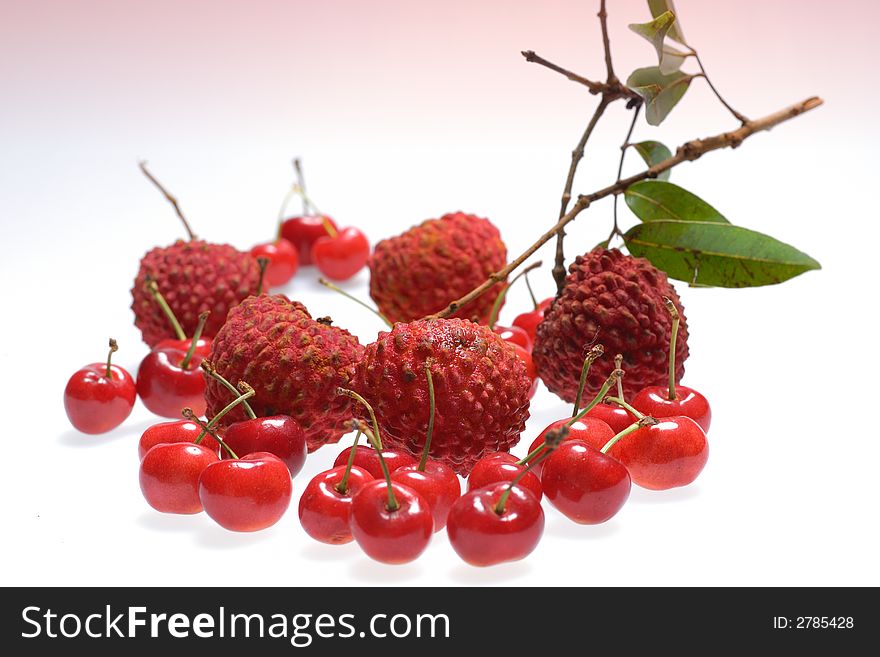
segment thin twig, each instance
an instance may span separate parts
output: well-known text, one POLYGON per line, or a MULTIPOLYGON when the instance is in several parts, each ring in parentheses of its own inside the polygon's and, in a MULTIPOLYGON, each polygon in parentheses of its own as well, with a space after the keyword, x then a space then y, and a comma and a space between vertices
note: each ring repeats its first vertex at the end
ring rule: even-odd
POLYGON ((700 68, 703 77, 706 81, 711 90, 724 107, 738 120, 743 124, 748 123, 748 118, 733 108, 720 94, 707 75, 704 67, 698 53, 695 49, 691 49, 697 63, 700 68))
MULTIPOLYGON (((616 180, 618 183, 621 179, 626 153, 631 143, 632 136, 641 108, 641 104, 637 104, 633 109, 633 117, 623 144, 621 146, 621 152, 616 180)), ((613 228, 608 240, 609 242, 616 235, 621 234, 618 223, 618 195, 615 195, 613 201, 613 228)))
POLYGON ((144 175, 152 182, 173 206, 177 215, 183 224, 186 231, 191 241, 196 240, 197 238, 183 214, 175 197, 169 193, 165 187, 155 178, 147 168, 147 161, 140 161, 139 166, 144 175))
POLYGON ((570 80, 583 85, 587 87, 590 92, 595 95, 602 94, 606 89, 606 85, 600 82, 595 82, 551 62, 538 55, 532 50, 522 51, 520 52, 528 62, 535 63, 561 74, 570 80))
POLYGON ((602 33, 604 56, 606 66, 607 78, 606 82, 609 86, 613 86, 618 81, 613 69, 609 35, 607 25, 607 19, 606 4, 605 0, 600 0, 600 9, 597 15, 599 19, 602 33))

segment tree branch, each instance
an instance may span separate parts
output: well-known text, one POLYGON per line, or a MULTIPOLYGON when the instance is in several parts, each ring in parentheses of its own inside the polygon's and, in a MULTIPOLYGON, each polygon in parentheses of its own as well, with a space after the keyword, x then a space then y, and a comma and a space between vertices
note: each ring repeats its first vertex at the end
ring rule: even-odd
POLYGON ((498 282, 503 280, 548 241, 595 201, 614 194, 619 194, 631 185, 641 180, 652 178, 684 162, 696 160, 709 152, 725 148, 736 148, 746 139, 756 133, 768 130, 780 124, 818 107, 823 104, 822 98, 812 97, 801 102, 759 119, 747 121, 736 130, 701 139, 692 140, 679 146, 673 156, 664 160, 641 172, 587 195, 579 195, 575 204, 557 223, 519 256, 499 271, 490 275, 485 282, 459 299, 451 303, 443 310, 426 318, 442 318, 447 317, 483 294, 498 282))
POLYGON ((597 15, 599 19, 601 28, 607 77, 606 83, 610 86, 615 85, 618 81, 613 69, 609 35, 607 25, 607 19, 606 4, 605 0, 601 0, 600 5, 600 9, 597 15))

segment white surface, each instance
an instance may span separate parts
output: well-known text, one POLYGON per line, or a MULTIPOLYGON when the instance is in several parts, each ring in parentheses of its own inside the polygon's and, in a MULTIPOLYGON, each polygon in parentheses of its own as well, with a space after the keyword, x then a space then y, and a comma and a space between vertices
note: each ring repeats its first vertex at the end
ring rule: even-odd
MULTIPOLYGON (((517 51, 528 47, 586 72, 601 70, 595 35, 576 43, 558 37, 581 29, 575 21, 559 24, 560 5, 520 9, 521 23, 498 25, 491 13, 466 15, 461 31, 492 34, 491 48, 465 39, 453 54, 444 38, 415 47, 402 32, 382 33, 375 17, 361 32, 349 16, 345 39, 325 28, 338 18, 327 10, 302 29, 303 41, 268 38, 269 22, 215 27, 213 50, 171 50, 181 66, 161 59, 165 25, 197 23, 189 14, 149 24, 139 51, 119 34, 126 22, 112 14, 92 29, 85 20, 68 36, 59 16, 19 16, 25 36, 5 42, 6 82, 1 117, 0 181, 4 307, 0 333, 5 462, 0 480, 4 517, 2 585, 75 584, 147 585, 240 584, 279 585, 485 584, 598 585, 879 585, 876 468, 880 458, 880 436, 873 417, 877 391, 877 212, 871 196, 877 132, 872 102, 855 81, 871 74, 860 56, 873 51, 865 29, 841 7, 824 28, 791 16, 794 45, 776 48, 746 12, 715 22, 697 4, 679 1, 702 22, 697 32, 718 84, 755 116, 818 92, 829 101, 822 109, 748 141, 736 152, 717 153, 673 171, 672 180, 700 194, 734 221, 794 243, 825 266, 783 285, 753 290, 690 290, 679 284, 692 334, 685 382, 705 392, 713 406, 710 462, 694 486, 661 494, 635 489, 623 512, 602 527, 576 527, 547 506, 547 530, 540 546, 526 561, 482 571, 460 563, 442 532, 417 562, 396 568, 373 563, 354 546, 330 547, 311 541, 299 527, 294 505, 278 526, 250 536, 227 533, 205 517, 168 517, 150 510, 138 491, 136 441, 152 419, 140 403, 124 427, 102 437, 81 436, 68 425, 61 402, 62 387, 76 367, 103 358, 108 335, 119 340, 118 363, 134 369, 146 350, 133 326, 128 291, 143 252, 182 236, 171 209, 137 172, 135 162, 142 157, 177 196, 199 235, 245 247, 270 236, 276 207, 290 179, 289 157, 303 155, 313 197, 342 224, 356 223, 375 241, 430 216, 459 208, 491 217, 501 228, 512 253, 521 251, 554 217, 569 154, 593 101, 571 83, 519 61, 517 51), (761 76, 749 77, 739 69, 749 63, 724 55, 736 47, 731 33, 753 30, 751 56, 767 43, 761 76), (839 76, 816 41, 830 34, 839 39, 852 68, 839 76), (241 52, 268 69, 225 68, 241 52), (284 79, 279 52, 307 73, 284 79), (271 50, 249 51, 248 44, 271 42, 271 50)), ((697 84, 661 132, 640 124, 637 136, 673 143, 733 126, 697 84)), ((314 270, 304 270, 287 290, 319 316, 328 314, 368 342, 382 326, 371 315, 316 286, 314 270)), ((575 190, 590 191, 612 178, 627 119, 617 106, 598 130, 575 190)), ((605 237, 611 220, 609 201, 580 218, 568 241, 570 255, 605 237)), ((614 30, 622 70, 651 58, 621 26, 643 17, 641 7, 623 10, 614 30)), ((541 387, 519 452, 567 407, 541 387)), ((294 483, 297 497, 308 477, 329 466, 338 450, 331 447, 314 454, 294 483)), ((513 290, 504 323, 525 306, 524 288, 513 290)), ((577 19, 591 31, 593 10, 576 5, 577 19)), ((535 283, 545 297, 552 288, 547 266, 535 283)), ((349 289, 365 296, 368 275, 361 273, 349 289)), ((437 32, 460 24, 437 15, 437 32)))

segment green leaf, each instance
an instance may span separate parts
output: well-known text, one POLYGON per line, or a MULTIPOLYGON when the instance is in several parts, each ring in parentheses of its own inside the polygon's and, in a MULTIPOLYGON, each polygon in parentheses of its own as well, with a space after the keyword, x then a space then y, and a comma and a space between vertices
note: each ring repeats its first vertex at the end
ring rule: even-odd
MULTIPOLYGON (((654 141, 644 141, 632 145, 649 167, 654 165, 672 156, 670 149, 660 142, 654 141)), ((671 172, 669 169, 657 175, 657 180, 668 180, 671 172)))
POLYGON ((651 42, 656 51, 658 59, 658 64, 663 61, 664 40, 667 33, 675 21, 675 16, 672 12, 666 11, 647 23, 641 24, 629 24, 629 29, 651 42))
POLYGON ((780 283, 806 271, 822 268, 817 261, 793 247, 766 235, 726 223, 663 220, 639 224, 630 229, 623 237, 631 255, 646 258, 672 278, 698 286, 711 286, 735 288, 760 286, 780 283))
POLYGON ((660 62, 660 72, 665 75, 672 73, 680 69, 684 62, 688 54, 664 44, 662 51, 660 62))
MULTIPOLYGON (((675 9, 673 0, 648 0, 648 5, 653 17, 657 18, 665 12, 670 12, 677 16, 679 16, 675 9)), ((670 38, 683 45, 687 45, 683 35, 679 21, 677 20, 670 28, 667 33, 670 38)))
POLYGON ((659 180, 645 180, 632 184, 624 193, 627 204, 636 216, 644 222, 672 219, 682 221, 729 223, 727 219, 713 207, 692 193, 674 184, 659 180))
POLYGON ((646 105, 646 118, 649 124, 656 126, 660 124, 679 101, 687 90, 694 76, 678 71, 665 75, 661 73, 658 66, 638 69, 631 74, 626 82, 627 86, 644 98, 646 105))

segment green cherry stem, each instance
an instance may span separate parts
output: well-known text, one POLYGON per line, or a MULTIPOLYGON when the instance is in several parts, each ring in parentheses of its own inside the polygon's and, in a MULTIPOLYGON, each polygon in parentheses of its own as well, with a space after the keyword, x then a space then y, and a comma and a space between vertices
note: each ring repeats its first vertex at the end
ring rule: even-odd
POLYGON ((429 400, 429 417, 425 444, 418 467, 418 471, 424 472, 428 459, 433 435, 435 419, 435 392, 432 375, 430 369, 430 359, 425 365, 425 369, 427 380, 429 400))
MULTIPOLYGON (((206 360, 202 360, 200 365, 204 372, 210 377, 215 379, 235 396, 238 397, 240 393, 230 382, 217 372, 212 362, 206 360)), ((250 420, 257 417, 253 409, 248 401, 244 400, 242 405, 250 420)))
POLYGON ((211 311, 203 311, 198 318, 198 323, 192 337, 190 345, 184 358, 180 363, 181 370, 189 370, 191 362, 196 350, 197 345, 200 339, 210 312, 211 311))
POLYGON ((586 383, 588 374, 592 364, 604 354, 604 346, 600 344, 592 347, 588 352, 584 360, 580 377, 578 389, 573 407, 572 418, 578 414, 583 393, 586 383))
POLYGON ((520 482, 522 478, 536 466, 550 456, 555 449, 560 445, 569 431, 564 427, 559 430, 555 430, 548 432, 546 439, 540 448, 536 448, 533 453, 546 447, 545 453, 533 460, 527 462, 527 467, 515 477, 505 489, 494 508, 494 512, 498 515, 503 515, 506 509, 506 504, 513 487, 520 482))
POLYGON ((620 370, 613 370, 605 382, 591 402, 581 410, 578 414, 574 416, 567 422, 565 426, 570 427, 576 422, 583 418, 587 413, 600 403, 608 392, 615 384, 620 375, 620 370))
POLYGON ((115 339, 111 338, 109 340, 109 351, 106 363, 105 378, 112 380, 112 373, 111 364, 112 356, 118 349, 118 345, 115 339))
MULTIPOLYGON (((545 440, 528 454, 523 458, 516 462, 517 465, 525 465, 532 461, 535 457, 545 449, 547 445, 547 441, 545 440)), ((567 425, 563 425, 558 431, 562 432, 562 441, 568 435, 569 429, 567 425)))
POLYGON ((159 290, 158 285, 152 277, 148 276, 145 283, 145 288, 162 310, 169 322, 178 340, 186 340, 187 337, 174 313, 159 290))
POLYGON ((613 397, 607 397, 606 401, 619 405, 633 415, 638 419, 642 419, 646 416, 621 398, 613 397))
POLYGON ((530 271, 540 267, 542 264, 541 260, 531 264, 521 271, 506 285, 503 288, 496 298, 491 310, 488 324, 489 328, 494 330, 500 310, 502 304, 510 287, 521 277, 525 275, 530 271))
POLYGON ((680 322, 680 315, 674 303, 667 297, 663 297, 664 303, 672 318, 672 322, 669 357, 669 375, 668 400, 672 401, 676 400, 675 379, 675 365, 677 338, 680 322))
POLYGON ((624 437, 643 427, 657 424, 657 420, 649 416, 644 416, 611 438, 600 450, 604 455, 620 440, 624 437))
POLYGON ((532 288, 529 277, 527 272, 523 272, 525 273, 525 282, 530 297, 533 304, 534 310, 538 310, 539 306, 535 295, 532 288))
POLYGON ((344 395, 356 400, 366 408, 370 416, 373 429, 373 433, 376 443, 378 443, 378 448, 379 452, 383 449, 383 445, 376 416, 373 407, 360 395, 354 391, 339 386, 336 390, 336 395, 344 395))
POLYGON ((388 492, 388 502, 385 508, 390 512, 396 511, 400 506, 394 493, 389 471, 382 453, 382 448, 381 443, 376 435, 365 425, 362 425, 361 430, 376 451, 382 471, 386 481, 388 492))
POLYGON ((319 278, 318 282, 323 286, 334 291, 365 308, 371 312, 384 322, 389 328, 393 328, 393 323, 377 309, 371 306, 338 286, 323 278, 319 278))
POLYGON ((243 381, 239 384, 244 390, 244 392, 215 415, 207 424, 199 435, 193 442, 197 444, 200 443, 206 433, 214 428, 218 424, 219 420, 232 410, 234 407, 255 395, 255 390, 243 381))
POLYGON ((270 263, 270 259, 264 256, 257 257, 257 263, 259 267, 260 271, 257 290, 257 296, 261 296, 264 292, 264 285, 266 269, 270 263))
POLYGON ((360 428, 358 428, 343 476, 339 483, 335 486, 335 490, 344 496, 348 491, 348 482, 350 473, 353 466, 360 438, 362 434, 360 428))
POLYGON ((182 412, 183 417, 193 422, 202 428, 202 433, 193 443, 199 445, 205 435, 209 435, 220 444, 223 449, 234 459, 238 460, 240 458, 225 441, 222 440, 214 431, 213 427, 199 419, 190 408, 184 408, 182 412))
POLYGON ((310 214, 309 200, 306 194, 306 190, 303 171, 301 161, 298 157, 293 160, 293 164, 296 174, 297 182, 293 191, 297 188, 302 191, 301 198, 304 216, 310 214))

